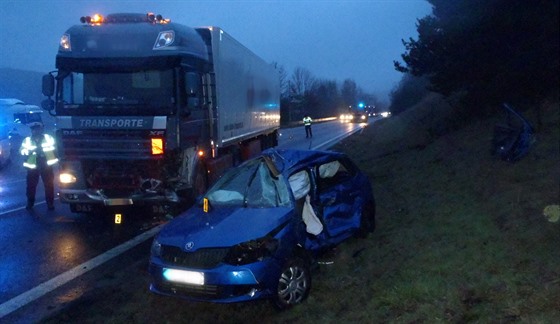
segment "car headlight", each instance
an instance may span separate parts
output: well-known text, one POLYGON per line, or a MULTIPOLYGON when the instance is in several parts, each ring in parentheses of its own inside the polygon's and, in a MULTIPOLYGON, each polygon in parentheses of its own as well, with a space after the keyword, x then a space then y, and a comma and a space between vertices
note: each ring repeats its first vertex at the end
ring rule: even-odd
POLYGON ((275 238, 266 237, 241 243, 234 246, 230 249, 224 261, 225 263, 233 265, 243 265, 261 261, 265 258, 272 256, 278 247, 278 242, 275 238))
POLYGON ((156 239, 154 239, 151 246, 150 252, 152 257, 160 257, 161 255, 161 243, 156 239))

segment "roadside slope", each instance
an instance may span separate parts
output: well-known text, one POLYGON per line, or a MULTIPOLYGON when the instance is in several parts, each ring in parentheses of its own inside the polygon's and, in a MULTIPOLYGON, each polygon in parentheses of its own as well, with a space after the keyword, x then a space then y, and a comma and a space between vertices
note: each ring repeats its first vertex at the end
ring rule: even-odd
POLYGON ((546 104, 542 109, 543 123, 537 130, 536 141, 527 157, 514 164, 499 160, 490 154, 493 129, 501 115, 474 122, 459 130, 436 136, 434 130, 446 131, 437 123, 453 119, 454 114, 434 113, 441 109, 452 111, 450 107, 433 99, 417 110, 375 125, 360 138, 354 136, 336 147, 350 154, 370 174, 378 203, 378 225, 376 250, 370 252, 368 259, 376 262, 370 269, 376 278, 371 288, 371 309, 384 310, 376 319, 412 321, 440 319, 453 321, 520 320, 531 322, 548 322, 560 317, 560 223, 550 223, 542 214, 546 206, 560 204, 560 134, 558 101, 546 104), (370 146, 364 145, 368 135, 371 139, 370 146))
POLYGON ((552 323, 560 317, 560 223, 550 223, 541 215, 545 206, 560 203, 560 132, 557 100, 543 108, 544 124, 538 129, 537 140, 528 156, 514 164, 498 160, 490 154, 492 134, 497 117, 478 121, 452 132, 453 125, 464 116, 436 97, 432 97, 410 112, 383 120, 341 142, 335 149, 347 152, 370 176, 375 190, 378 220, 376 232, 365 239, 352 239, 336 248, 314 277, 312 292, 305 303, 288 311, 278 313, 266 302, 225 305, 194 303, 154 295, 148 292, 147 259, 139 260, 129 267, 113 273, 93 289, 44 322, 49 323, 209 323, 326 323, 355 322, 366 323, 503 322, 552 323))

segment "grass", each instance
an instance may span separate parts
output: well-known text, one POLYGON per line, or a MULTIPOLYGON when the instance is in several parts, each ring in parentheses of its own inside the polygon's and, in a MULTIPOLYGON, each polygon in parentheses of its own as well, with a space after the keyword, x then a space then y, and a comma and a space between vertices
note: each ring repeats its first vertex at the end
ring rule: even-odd
POLYGON ((335 149, 347 152, 371 178, 377 202, 377 230, 366 239, 352 239, 337 247, 331 255, 332 264, 322 265, 314 276, 311 294, 305 303, 289 311, 277 312, 266 302, 226 305, 187 302, 153 295, 147 291, 148 280, 145 260, 133 264, 134 272, 142 274, 124 281, 126 274, 116 274, 84 300, 76 302, 43 322, 166 323, 263 323, 337 323, 341 322, 396 323, 556 323, 560 317, 560 223, 550 223, 542 214, 546 206, 560 204, 560 137, 558 100, 543 107, 544 124, 538 128, 537 141, 528 156, 514 164, 500 161, 490 154, 493 127, 498 117, 472 122, 456 130, 453 108, 436 98, 429 98, 415 109, 377 123, 360 134, 344 140, 335 149))

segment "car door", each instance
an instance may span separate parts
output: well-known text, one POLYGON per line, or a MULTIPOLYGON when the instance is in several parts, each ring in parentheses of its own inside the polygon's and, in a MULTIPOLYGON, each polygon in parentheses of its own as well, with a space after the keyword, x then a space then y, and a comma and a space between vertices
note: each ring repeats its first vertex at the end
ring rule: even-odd
POLYGON ((314 174, 316 179, 317 186, 316 199, 322 220, 329 236, 334 237, 341 236, 352 232, 359 227, 360 221, 360 209, 363 204, 360 187, 356 182, 356 171, 351 164, 344 160, 336 160, 316 166, 314 174))

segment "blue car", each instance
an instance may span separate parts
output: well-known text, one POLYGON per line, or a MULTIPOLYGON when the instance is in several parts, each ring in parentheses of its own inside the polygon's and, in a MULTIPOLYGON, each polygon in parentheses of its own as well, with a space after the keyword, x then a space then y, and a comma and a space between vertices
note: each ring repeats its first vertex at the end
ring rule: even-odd
POLYGON ((165 225, 152 243, 149 269, 151 280, 150 290, 155 293, 192 300, 225 303, 248 301, 269 297, 280 310, 301 303, 308 295, 311 288, 311 268, 317 256, 354 235, 364 237, 375 229, 375 204, 370 181, 346 155, 336 152, 268 149, 255 158, 229 170, 199 200, 197 204, 165 225))

